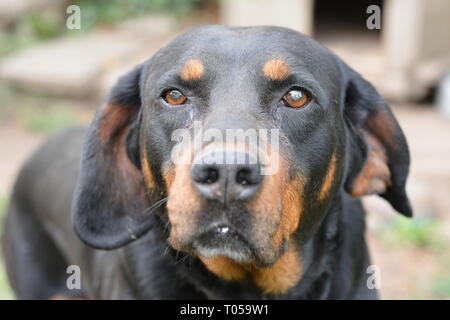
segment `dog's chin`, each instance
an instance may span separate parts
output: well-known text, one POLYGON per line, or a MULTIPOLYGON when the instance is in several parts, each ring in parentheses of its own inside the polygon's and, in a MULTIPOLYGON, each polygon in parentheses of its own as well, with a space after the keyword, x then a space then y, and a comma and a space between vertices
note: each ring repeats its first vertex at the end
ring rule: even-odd
POLYGON ((196 255, 201 257, 208 258, 225 257, 237 263, 242 264, 250 264, 253 260, 253 256, 248 253, 242 250, 234 250, 227 248, 215 248, 201 247, 196 249, 196 255))
POLYGON ((204 229, 195 235, 181 241, 176 238, 169 238, 169 242, 174 249, 179 251, 183 251, 200 258, 213 259, 213 258, 224 257, 240 265, 250 265, 259 268, 267 268, 272 266, 286 249, 286 246, 281 246, 280 250, 276 252, 271 250, 271 248, 262 248, 254 243, 237 229, 227 224, 213 224, 209 229, 204 229))
POLYGON ((244 264, 250 264, 254 259, 253 255, 249 249, 244 247, 237 248, 229 244, 225 244, 220 246, 199 245, 194 246, 195 254, 205 258, 226 257, 233 261, 237 263, 244 264))
POLYGON ((249 243, 240 235, 236 233, 230 232, 219 233, 215 232, 207 232, 202 234, 193 241, 192 247, 194 254, 205 258, 226 257, 237 263, 244 264, 252 263, 255 259, 254 251, 249 243))

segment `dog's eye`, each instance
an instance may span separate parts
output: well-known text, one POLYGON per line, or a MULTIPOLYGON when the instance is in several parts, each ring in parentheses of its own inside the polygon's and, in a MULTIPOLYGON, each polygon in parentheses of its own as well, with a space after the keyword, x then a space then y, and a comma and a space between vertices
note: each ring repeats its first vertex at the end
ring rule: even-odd
POLYGON ((298 108, 302 107, 308 103, 310 99, 310 98, 307 92, 299 88, 295 88, 288 91, 283 97, 283 99, 288 106, 294 108, 298 108))
POLYGON ((172 105, 180 105, 184 103, 187 99, 185 95, 180 91, 176 89, 169 89, 171 90, 167 90, 163 95, 164 100, 168 103, 172 105))

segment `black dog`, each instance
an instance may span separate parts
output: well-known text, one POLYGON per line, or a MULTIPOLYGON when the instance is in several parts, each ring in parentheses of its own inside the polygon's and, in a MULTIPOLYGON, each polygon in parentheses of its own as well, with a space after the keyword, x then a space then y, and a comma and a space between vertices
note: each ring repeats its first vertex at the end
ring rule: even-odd
POLYGON ((27 299, 61 297, 156 299, 202 298, 362 299, 377 298, 377 292, 367 286, 369 257, 364 238, 364 213, 359 196, 378 193, 399 212, 407 216, 413 215, 404 189, 409 167, 409 152, 404 136, 389 108, 373 87, 326 48, 297 32, 277 27, 233 28, 221 26, 206 26, 183 34, 119 80, 88 129, 75 129, 51 138, 28 162, 20 173, 13 194, 6 222, 4 252, 9 278, 17 297, 27 299), (256 129, 279 130, 279 149, 267 153, 264 163, 245 141, 228 144, 220 154, 215 143, 203 142, 196 148, 184 148, 177 163, 172 157, 174 148, 179 145, 171 136, 176 129, 195 130, 197 120, 205 130, 256 129), (66 269, 70 265, 80 266, 82 289, 68 290, 66 269), (205 160, 213 154, 224 156, 245 156, 244 165, 205 160), (275 165, 278 170, 262 176, 262 170, 275 165))

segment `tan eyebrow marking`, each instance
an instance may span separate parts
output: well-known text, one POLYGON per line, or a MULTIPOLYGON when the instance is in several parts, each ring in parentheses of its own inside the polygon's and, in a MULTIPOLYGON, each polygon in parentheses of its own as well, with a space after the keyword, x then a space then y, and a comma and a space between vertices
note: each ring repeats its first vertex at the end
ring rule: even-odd
POLYGON ((272 59, 267 61, 264 66, 263 71, 265 76, 270 79, 273 80, 283 80, 287 78, 291 71, 289 67, 285 61, 279 58, 275 59, 272 59))
POLYGON ((180 72, 180 75, 181 79, 186 81, 191 80, 197 80, 201 78, 204 74, 204 65, 202 61, 198 59, 189 59, 184 65, 180 72))

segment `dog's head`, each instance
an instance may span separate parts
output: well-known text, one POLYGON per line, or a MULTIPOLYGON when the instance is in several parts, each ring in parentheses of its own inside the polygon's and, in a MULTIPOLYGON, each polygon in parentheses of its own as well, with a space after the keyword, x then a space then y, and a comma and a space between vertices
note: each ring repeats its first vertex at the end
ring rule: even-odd
POLYGON ((343 192, 359 197, 368 194, 379 194, 401 213, 408 216, 412 214, 405 190, 409 164, 409 154, 404 136, 389 108, 373 87, 328 50, 309 38, 288 29, 273 27, 233 28, 218 26, 209 26, 193 30, 178 37, 149 60, 121 78, 104 105, 98 112, 87 134, 79 182, 74 203, 74 228, 82 240, 94 247, 109 249, 120 247, 143 235, 152 226, 149 212, 157 210, 170 224, 169 242, 175 249, 188 252, 198 257, 208 269, 225 279, 232 280, 252 275, 256 283, 269 293, 284 292, 299 280, 301 271, 299 245, 310 239, 320 225, 332 203, 339 200, 343 192), (268 284, 275 269, 282 274, 275 289, 268 284))

